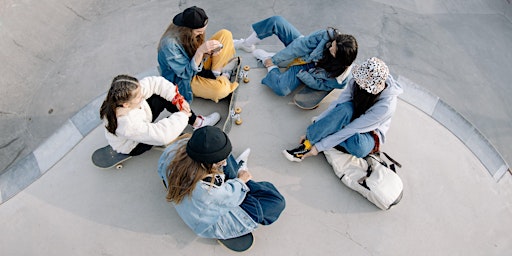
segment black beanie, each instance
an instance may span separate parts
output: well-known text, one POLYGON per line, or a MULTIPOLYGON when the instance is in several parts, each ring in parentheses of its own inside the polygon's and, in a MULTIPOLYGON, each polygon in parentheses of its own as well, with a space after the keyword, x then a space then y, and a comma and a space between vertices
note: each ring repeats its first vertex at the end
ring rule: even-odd
POLYGON ((194 131, 192 135, 187 144, 186 151, 189 157, 198 162, 203 163, 208 163, 210 164, 219 162, 227 158, 230 153, 231 153, 232 147, 231 143, 228 137, 222 130, 217 127, 213 126, 205 126, 194 131))
POLYGON ((187 27, 192 29, 196 29, 205 27, 208 22, 208 18, 204 10, 201 8, 194 6, 186 9, 181 13, 177 14, 173 19, 173 23, 178 26, 187 27))

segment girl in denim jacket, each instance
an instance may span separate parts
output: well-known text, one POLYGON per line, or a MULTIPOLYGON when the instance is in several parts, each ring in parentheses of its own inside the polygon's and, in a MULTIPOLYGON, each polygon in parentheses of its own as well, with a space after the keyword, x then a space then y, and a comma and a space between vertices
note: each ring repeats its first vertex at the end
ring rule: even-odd
POLYGON ((208 23, 208 18, 204 10, 198 7, 193 6, 176 15, 162 36, 158 46, 158 61, 162 76, 173 83, 177 84, 179 91, 190 104, 195 96, 212 100, 216 102, 227 96, 238 87, 238 82, 231 83, 230 78, 235 62, 230 60, 234 57, 235 51, 231 32, 227 30, 223 29, 215 33, 209 40, 205 40, 205 34, 208 23))
POLYGON ((167 200, 173 203, 177 212, 186 224, 199 236, 207 238, 228 239, 238 237, 253 231, 258 224, 269 225, 278 219, 285 206, 285 199, 270 182, 255 182, 247 168, 247 161, 250 150, 246 150, 235 160, 231 153, 232 148, 230 140, 222 130, 213 126, 199 128, 192 135, 184 136, 167 148, 160 158, 158 165, 158 172, 168 189, 167 200))
POLYGON ((347 77, 350 73, 351 65, 357 55, 358 47, 356 39, 352 35, 340 34, 335 28, 330 28, 316 31, 307 36, 303 36, 297 29, 281 16, 274 16, 252 24, 253 33, 245 39, 234 40, 235 48, 250 52, 267 67, 268 73, 262 82, 273 90, 277 95, 284 96, 288 95, 302 83, 311 88, 318 90, 330 91, 336 88, 341 90, 346 85, 347 77), (275 34, 286 47, 277 53, 270 53, 260 49, 255 49, 255 44, 261 40, 275 34), (283 74, 278 67, 289 67, 283 74))

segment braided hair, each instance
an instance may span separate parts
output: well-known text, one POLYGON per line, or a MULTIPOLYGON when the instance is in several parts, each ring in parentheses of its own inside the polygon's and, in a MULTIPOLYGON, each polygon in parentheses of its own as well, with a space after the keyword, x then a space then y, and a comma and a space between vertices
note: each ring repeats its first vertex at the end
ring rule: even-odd
POLYGON ((138 80, 134 77, 127 75, 117 75, 113 80, 110 88, 107 94, 105 99, 102 104, 99 111, 101 119, 105 119, 107 122, 105 128, 111 133, 115 135, 115 132, 117 128, 117 124, 116 107, 122 107, 122 104, 127 102, 131 100, 133 96, 132 92, 138 88, 139 86, 138 80))

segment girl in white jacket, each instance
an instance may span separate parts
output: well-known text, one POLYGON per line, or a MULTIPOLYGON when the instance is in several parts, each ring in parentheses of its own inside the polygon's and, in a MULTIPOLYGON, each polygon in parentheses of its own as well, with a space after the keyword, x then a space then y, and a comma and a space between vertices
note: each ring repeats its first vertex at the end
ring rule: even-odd
POLYGON ((155 146, 167 145, 181 134, 189 123, 196 129, 203 126, 214 125, 221 119, 219 113, 215 112, 205 117, 195 115, 188 104, 179 93, 176 86, 162 77, 146 77, 139 81, 134 77, 127 75, 118 75, 113 80, 109 91, 100 109, 100 117, 105 123, 105 135, 109 143, 116 152, 134 156, 139 155, 155 146), (153 123, 165 108, 171 113, 173 113, 168 117, 153 123))

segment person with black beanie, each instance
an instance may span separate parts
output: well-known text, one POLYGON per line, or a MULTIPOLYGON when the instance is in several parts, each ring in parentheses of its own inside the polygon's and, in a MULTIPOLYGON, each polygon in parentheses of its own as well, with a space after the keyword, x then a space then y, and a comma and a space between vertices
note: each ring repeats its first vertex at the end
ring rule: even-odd
POLYGON ((188 134, 181 137, 167 148, 159 159, 158 171, 167 189, 167 200, 171 202, 182 219, 197 235, 205 238, 228 239, 239 237, 249 233, 257 228, 258 224, 267 225, 271 224, 277 220, 285 207, 285 199, 271 182, 257 182, 252 180, 252 174, 248 171, 247 160, 251 149, 246 149, 236 160, 231 153, 233 147, 228 137, 220 128, 213 126, 208 126, 196 130, 192 135, 188 134))

